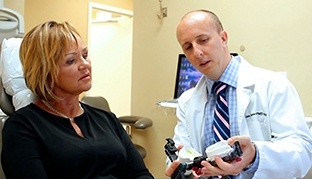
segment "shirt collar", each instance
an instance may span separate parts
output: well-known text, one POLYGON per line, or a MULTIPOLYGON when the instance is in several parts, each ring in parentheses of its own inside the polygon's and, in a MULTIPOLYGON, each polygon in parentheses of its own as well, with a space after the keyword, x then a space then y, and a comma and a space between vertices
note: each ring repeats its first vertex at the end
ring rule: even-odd
MULTIPOLYGON (((229 64, 228 65, 218 81, 220 81, 227 84, 227 85, 231 86, 235 88, 237 87, 238 71, 240 63, 241 60, 239 56, 232 56, 232 57, 229 64)), ((211 90, 212 86, 215 81, 209 79, 205 76, 208 93, 211 93, 211 90)))

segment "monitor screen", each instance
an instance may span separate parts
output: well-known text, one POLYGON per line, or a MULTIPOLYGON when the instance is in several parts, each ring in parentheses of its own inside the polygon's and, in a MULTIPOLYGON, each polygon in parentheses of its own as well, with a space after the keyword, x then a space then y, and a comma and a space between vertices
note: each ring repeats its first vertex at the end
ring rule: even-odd
POLYGON ((174 98, 178 98, 183 92, 191 88, 195 87, 195 86, 199 80, 202 75, 199 71, 194 68, 193 66, 188 60, 184 54, 179 54, 178 57, 178 63, 177 70, 175 87, 174 98))

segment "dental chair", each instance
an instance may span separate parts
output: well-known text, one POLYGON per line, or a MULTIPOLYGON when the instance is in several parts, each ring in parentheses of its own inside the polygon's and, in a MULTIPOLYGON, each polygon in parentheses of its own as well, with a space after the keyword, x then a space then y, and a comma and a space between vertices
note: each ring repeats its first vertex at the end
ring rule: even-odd
MULTIPOLYGON (((3 7, 3 1, 1 1, 0 6, 0 45, 4 38, 18 37, 22 37, 24 33, 24 20, 22 15, 15 11, 7 8, 3 7)), ((0 76, 0 106, 2 113, 0 117, 1 117, 0 126, 0 150, 1 152, 2 144, 2 137, 1 133, 3 126, 4 122, 9 115, 15 111, 15 110, 12 103, 12 96, 6 94, 3 87, 1 75, 0 76)), ((5 179, 4 172, 3 174, 1 163, 0 164, 0 179, 5 179)), ((1 45, 0 48, 1 50, 1 45)))
MULTIPOLYGON (((1 119, 0 124, 0 152, 2 148, 2 132, 1 132, 5 121, 11 113, 12 114, 15 110, 12 101, 12 96, 8 95, 5 91, 3 87, 3 85, 1 77, 0 78, 0 107, 4 115, 2 115, 0 119, 1 119)), ((0 179, 5 179, 4 173, 3 172, 1 162, 0 164, 0 179)))
MULTIPOLYGON (((143 130, 152 126, 153 123, 151 119, 144 117, 138 116, 134 116, 130 115, 132 116, 124 116, 118 117, 118 118, 129 136, 131 139, 131 131, 132 127, 139 130, 143 130)), ((109 111, 111 111, 107 100, 104 97, 100 96, 84 96, 83 98, 82 96, 81 102, 88 104, 91 106, 104 110, 109 111)), ((145 158, 147 154, 145 148, 140 145, 136 144, 134 144, 136 148, 140 154, 142 158, 145 158)))

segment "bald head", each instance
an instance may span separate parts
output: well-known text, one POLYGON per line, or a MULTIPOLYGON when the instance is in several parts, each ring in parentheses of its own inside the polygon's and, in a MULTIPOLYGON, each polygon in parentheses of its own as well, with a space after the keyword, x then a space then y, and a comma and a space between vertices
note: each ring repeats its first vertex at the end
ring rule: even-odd
MULTIPOLYGON (((195 19, 200 20, 200 19, 204 21, 206 20, 210 20, 215 27, 218 33, 222 31, 223 30, 223 26, 217 15, 211 11, 207 10, 200 9, 202 10, 194 10, 189 12, 182 17, 179 23, 180 24, 186 21, 193 20, 195 19)), ((179 25, 178 26, 179 28, 179 25)))

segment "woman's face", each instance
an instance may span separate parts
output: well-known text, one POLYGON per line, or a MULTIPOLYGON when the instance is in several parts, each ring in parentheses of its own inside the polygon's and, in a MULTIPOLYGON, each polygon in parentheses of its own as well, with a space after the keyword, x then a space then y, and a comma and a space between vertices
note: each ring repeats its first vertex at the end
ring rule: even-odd
POLYGON ((80 95, 81 93, 90 89, 92 85, 91 82, 92 82, 91 67, 91 62, 88 55, 88 49, 84 44, 79 36, 76 36, 77 40, 77 45, 73 38, 72 43, 67 47, 63 57, 59 65, 59 75, 54 87, 53 91, 58 97, 75 96, 80 95))

